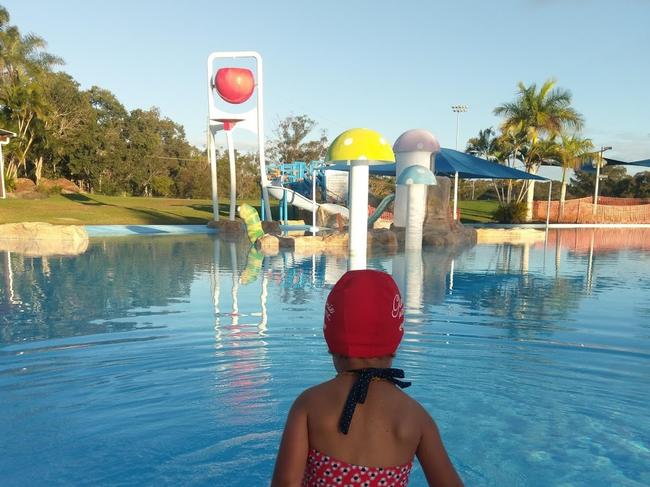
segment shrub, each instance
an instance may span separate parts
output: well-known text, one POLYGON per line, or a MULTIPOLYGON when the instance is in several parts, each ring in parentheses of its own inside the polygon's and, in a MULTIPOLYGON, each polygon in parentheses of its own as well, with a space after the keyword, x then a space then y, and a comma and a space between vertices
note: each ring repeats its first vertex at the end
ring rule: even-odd
POLYGON ((62 188, 61 186, 57 185, 50 185, 40 184, 36 186, 36 191, 41 194, 49 196, 54 195, 61 194, 62 188))
POLYGON ((4 176, 5 176, 4 180, 5 184, 5 189, 7 192, 11 192, 15 190, 16 184, 16 180, 17 179, 12 176, 7 175, 6 171, 4 176))
POLYGON ((513 202, 500 204, 495 212, 494 216, 497 221, 501 223, 521 223, 525 222, 527 210, 525 202, 513 202))
POLYGON ((166 197, 170 196, 174 182, 167 176, 157 176, 152 179, 151 186, 152 191, 155 196, 159 196, 166 197))

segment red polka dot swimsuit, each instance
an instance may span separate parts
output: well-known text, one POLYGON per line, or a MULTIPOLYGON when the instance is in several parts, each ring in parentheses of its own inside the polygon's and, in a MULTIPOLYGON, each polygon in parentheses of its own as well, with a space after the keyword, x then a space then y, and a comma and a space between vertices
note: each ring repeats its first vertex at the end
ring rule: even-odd
POLYGON ((308 456, 307 464, 302 484, 303 487, 372 487, 376 486, 387 487, 391 486, 400 487, 408 485, 409 477, 413 465, 412 461, 400 466, 383 468, 379 467, 369 467, 354 465, 335 459, 312 448, 308 456))

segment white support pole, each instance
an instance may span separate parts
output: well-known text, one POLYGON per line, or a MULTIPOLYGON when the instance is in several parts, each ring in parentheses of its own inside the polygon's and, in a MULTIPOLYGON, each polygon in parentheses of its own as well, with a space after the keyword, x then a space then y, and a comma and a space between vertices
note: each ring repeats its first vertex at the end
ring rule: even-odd
POLYGON ((5 187, 4 172, 4 162, 3 158, 2 145, 4 145, 0 143, 0 199, 5 199, 6 197, 5 187))
POLYGON ((454 275, 455 261, 456 260, 452 259, 450 265, 450 270, 449 277, 450 275, 449 286, 449 290, 450 294, 453 290, 454 284, 454 275))
POLYGON ((593 278, 593 257, 594 247, 595 233, 595 229, 592 229, 592 232, 590 242, 588 262, 587 277, 587 290, 590 294, 592 290, 593 278))
POLYGON ((595 189, 594 194, 593 211, 593 215, 595 216, 597 212, 598 198, 599 184, 600 174, 600 170, 602 158, 602 152, 601 152, 597 162, 596 172, 595 189))
POLYGON ((316 180, 315 167, 315 163, 312 161, 310 164, 312 180, 312 222, 311 231, 313 237, 318 230, 316 223, 316 180))
POLYGON ((368 209, 368 189, 369 167, 366 165, 355 165, 353 164, 350 169, 350 184, 349 193, 350 197, 349 240, 349 270, 366 269, 368 209))
POLYGON ((457 215, 458 193, 458 185, 459 181, 458 176, 458 172, 455 172, 454 181, 454 189, 453 210, 453 220, 456 221, 457 219, 457 215))
POLYGON ((547 237, 549 227, 550 215, 551 198, 552 190, 552 180, 549 180, 549 184, 548 199, 547 203, 546 220, 545 232, 547 237))
POLYGON ((236 170, 234 146, 232 136, 232 130, 225 130, 229 160, 230 180, 230 202, 229 217, 230 221, 235 221, 236 201, 236 170))
POLYGON ((208 125, 208 154, 210 166, 211 178, 211 190, 213 214, 213 220, 218 222, 219 218, 218 191, 217 186, 217 168, 216 145, 213 129, 208 125))
POLYGON ((262 274, 262 282, 261 286, 262 290, 260 299, 261 303, 261 319, 260 323, 258 327, 260 335, 264 336, 265 333, 268 329, 268 314, 267 310, 268 288, 268 278, 266 274, 263 269, 262 274))
POLYGON ((529 271, 530 249, 530 244, 529 242, 525 242, 522 249, 521 268, 521 270, 523 274, 527 274, 529 271))
POLYGON ((235 242, 230 242, 230 258, 232 270, 232 282, 231 295, 232 303, 231 324, 236 327, 239 323, 238 291, 239 286, 239 282, 237 258, 237 251, 235 242))
POLYGON ((215 339, 215 347, 220 348, 220 343, 222 338, 221 325, 220 298, 220 239, 216 238, 214 241, 213 261, 211 273, 211 285, 214 313, 215 319, 214 323, 215 339))
POLYGON ((269 183, 267 175, 265 156, 264 122, 263 83, 263 64, 262 59, 259 53, 253 51, 252 56, 256 59, 257 69, 257 128, 260 170, 260 180, 265 211, 265 220, 272 222, 273 218, 271 213, 269 196, 267 187, 269 183))
POLYGON ((423 184, 411 184, 407 186, 407 209, 405 235, 405 251, 421 251, 422 247, 422 233, 423 219, 424 215, 422 211, 422 201, 423 197, 426 193, 426 186, 423 184))
POLYGON ((418 309, 421 307, 422 303, 423 274, 422 253, 418 251, 407 251, 405 254, 406 267, 405 268, 406 272, 405 293, 404 299, 406 307, 411 310, 418 309))

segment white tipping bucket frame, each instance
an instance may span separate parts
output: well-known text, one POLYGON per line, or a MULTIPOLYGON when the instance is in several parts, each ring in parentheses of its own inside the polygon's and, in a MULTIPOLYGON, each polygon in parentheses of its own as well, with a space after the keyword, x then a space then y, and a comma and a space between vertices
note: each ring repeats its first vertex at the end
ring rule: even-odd
POLYGON ((267 187, 268 183, 266 174, 265 147, 263 117, 263 65, 261 55, 254 51, 225 51, 223 52, 214 52, 209 55, 207 61, 207 75, 209 122, 211 141, 211 148, 208 152, 211 167, 213 210, 215 220, 219 220, 216 183, 216 157, 215 140, 217 131, 224 130, 224 123, 220 119, 238 120, 232 130, 239 128, 248 130, 257 134, 260 168, 260 176, 265 214, 265 220, 272 220, 267 187), (216 103, 215 93, 216 89, 213 84, 214 76, 217 70, 214 65, 216 59, 245 59, 255 59, 256 67, 255 71, 256 107, 244 113, 230 113, 219 108, 216 103))

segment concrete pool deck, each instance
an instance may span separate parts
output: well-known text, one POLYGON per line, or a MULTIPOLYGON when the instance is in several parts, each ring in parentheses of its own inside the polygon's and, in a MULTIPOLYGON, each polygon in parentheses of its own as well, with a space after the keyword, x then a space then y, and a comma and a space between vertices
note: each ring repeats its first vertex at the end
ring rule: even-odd
MULTIPOLYGON (((211 228, 201 224, 195 225, 139 225, 134 224, 130 225, 85 225, 84 227, 90 238, 118 236, 143 236, 166 235, 214 234, 220 233, 215 228, 211 228)), ((303 233, 312 227, 309 225, 280 225, 281 230, 289 234, 296 233, 303 233)))
POLYGON ((166 235, 214 234, 218 233, 214 229, 209 228, 205 225, 200 224, 198 225, 88 225, 84 226, 90 238, 101 237, 124 236, 143 236, 166 235))

